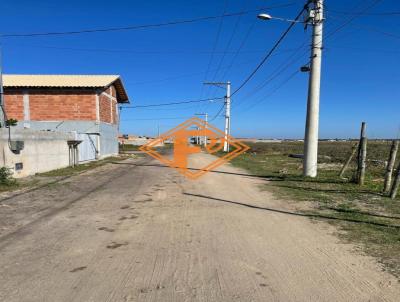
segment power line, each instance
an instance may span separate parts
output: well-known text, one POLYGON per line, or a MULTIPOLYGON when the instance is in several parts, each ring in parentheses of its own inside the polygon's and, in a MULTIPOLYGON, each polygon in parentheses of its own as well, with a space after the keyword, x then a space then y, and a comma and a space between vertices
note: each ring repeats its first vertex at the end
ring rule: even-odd
MULTIPOLYGON (((326 39, 328 39, 335 34, 351 23, 354 19, 360 16, 361 15, 356 15, 348 19, 342 24, 328 33, 326 39)), ((298 70, 292 74, 280 85, 270 93, 267 97, 268 97, 274 93, 278 90, 285 84, 293 78, 299 71, 298 70)), ((263 84, 261 88, 265 87, 272 79, 277 77, 280 74, 288 67, 291 65, 291 62, 285 66, 280 70, 276 76, 274 76, 268 80, 265 84, 263 84)), ((372 3, 361 11, 365 12, 367 11, 383 0, 376 0, 372 3)), ((299 58, 293 60, 292 63, 296 61, 304 55, 304 53, 302 53, 299 58)), ((260 102, 257 102, 252 106, 249 107, 251 108, 258 104, 260 102)), ((298 49, 300 50, 306 46, 302 46, 298 49)))
MULTIPOLYGON (((247 98, 255 94, 256 94, 278 77, 286 70, 297 62, 301 59, 302 59, 305 52, 300 53, 300 55, 296 57, 297 54, 305 47, 306 43, 302 43, 297 49, 295 53, 288 58, 289 63, 286 61, 273 71, 267 79, 261 83, 254 89, 243 98, 247 98)), ((238 104, 236 101, 236 108, 238 104)))
POLYGON ((307 3, 298 14, 294 19, 289 26, 284 32, 271 49, 258 65, 242 83, 232 94, 232 96, 234 95, 242 89, 250 80, 264 64, 269 58, 272 54, 277 48, 287 35, 295 24, 296 24, 298 20, 302 15, 303 13, 307 8, 309 0, 307 3))
POLYGON ((242 15, 239 15, 237 19, 233 28, 232 33, 226 46, 225 49, 224 53, 221 58, 219 64, 213 77, 211 80, 211 82, 215 82, 215 80, 222 66, 222 64, 229 49, 233 41, 233 39, 236 33, 240 23, 242 15))
MULTIPOLYGON (((395 34, 390 32, 384 31, 378 28, 373 27, 364 25, 356 24, 348 24, 351 26, 358 29, 365 30, 372 32, 378 33, 383 35, 398 39, 400 39, 400 35, 395 34)), ((355 15, 355 17, 362 16, 360 15, 355 15)), ((337 19, 341 19, 339 18, 334 18, 337 19)))
POLYGON ((147 121, 160 120, 171 120, 184 119, 188 119, 193 117, 191 116, 184 116, 182 117, 171 117, 153 118, 147 118, 129 119, 124 119, 120 121, 147 121))
MULTIPOLYGON (((21 47, 26 48, 26 47, 43 48, 66 50, 81 51, 99 52, 103 52, 120 53, 118 52, 130 53, 131 50, 104 49, 97 49, 93 48, 85 49, 78 48, 60 47, 45 46, 29 45, 21 45, 21 47)), ((204 74, 207 71, 198 71, 200 72, 187 73, 163 78, 154 80, 143 81, 137 82, 124 81, 124 83, 134 85, 150 84, 167 81, 174 80, 182 78, 186 78, 204 74)), ((276 55, 294 51, 293 49, 284 49, 274 54, 276 55)), ((241 53, 264 53, 264 50, 251 50, 241 53)), ((255 59, 243 62, 237 64, 239 65, 246 65, 254 63, 255 59)), ((228 70, 233 66, 230 64, 220 68, 221 70, 223 69, 228 70)), ((210 54, 212 51, 200 51, 196 53, 206 54, 210 54)), ((132 53, 146 54, 148 51, 144 51, 138 52, 133 50, 132 53)), ((177 51, 176 53, 191 53, 188 51, 183 51, 181 52, 177 51)), ((216 68, 212 69, 209 71, 215 71, 218 69, 216 68)), ((224 52, 214 52, 217 54, 221 54, 224 52)), ((174 52, 165 52, 171 54, 174 52)), ((235 52, 227 52, 230 53, 237 53, 235 52)), ((158 52, 161 54, 164 52, 158 52)))
POLYGON ((285 85, 297 75, 300 71, 298 69, 291 74, 283 81, 277 86, 269 93, 263 97, 258 101, 249 106, 244 109, 240 111, 240 113, 244 113, 248 111, 258 105, 262 103, 275 93, 281 88, 285 85))
MULTIPOLYGON (((137 82, 128 82, 124 81, 125 83, 129 83, 133 85, 137 85, 144 84, 160 82, 173 80, 183 78, 192 77, 197 75, 201 75, 206 73, 206 71, 202 71, 200 72, 191 73, 183 74, 179 75, 165 78, 156 80, 145 81, 137 82)), ((240 65, 246 65, 250 64, 254 62, 254 60, 250 60, 252 61, 248 61, 240 63, 240 65)), ((228 68, 224 66, 222 69, 228 68)), ((213 69, 211 70, 215 70, 217 69, 213 69)))
MULTIPOLYGON (((221 32, 223 23, 223 19, 221 16, 220 21, 218 27, 216 36, 214 42, 212 52, 210 57, 205 75, 204 81, 202 82, 206 81, 214 58, 214 54, 216 50, 220 37, 221 32)), ((228 2, 228 0, 225 0, 223 14, 225 14, 227 8, 228 2)), ((201 97, 203 97, 204 90, 204 86, 202 86, 201 93, 201 97)))
POLYGON ((124 109, 137 108, 158 107, 163 106, 177 105, 190 103, 209 102, 224 99, 224 97, 219 97, 215 98, 212 98, 195 100, 181 101, 172 102, 166 103, 152 104, 146 105, 128 106, 124 106, 120 108, 124 109))
MULTIPOLYGON (((328 38, 336 33, 342 29, 346 26, 350 24, 353 20, 360 16, 360 14, 356 15, 355 15, 350 18, 340 26, 338 27, 334 30, 328 33, 325 38, 328 38)), ((382 0, 375 0, 375 1, 370 4, 370 5, 363 9, 360 13, 364 13, 368 11, 370 9, 378 4, 378 3, 384 1, 382 0)))
MULTIPOLYGON (((266 86, 271 83, 274 79, 280 76, 284 71, 295 63, 299 61, 302 57, 308 53, 308 49, 306 49, 307 43, 308 42, 304 42, 298 47, 294 49, 294 53, 283 63, 279 65, 264 82, 259 84, 254 90, 245 96, 245 98, 255 94, 261 90, 266 86), (303 52, 299 53, 301 50, 305 50, 303 52), (296 58, 296 54, 300 54, 297 56, 296 58), (292 60, 288 62, 287 63, 288 60, 292 60)), ((306 65, 310 63, 309 61, 308 63, 304 65, 306 65)))
MULTIPOLYGON (((305 53, 303 52, 300 56, 296 58, 287 64, 281 69, 279 70, 280 71, 276 70, 272 74, 264 83, 260 85, 254 90, 252 94, 253 94, 265 87, 268 84, 282 73, 289 67, 299 60, 305 53)), ((340 30, 342 29, 357 17, 360 15, 358 15, 354 17, 349 19, 344 23, 339 26, 330 32, 328 34, 326 38, 327 40, 329 38, 340 30)), ((362 11, 366 11, 374 6, 379 2, 382 0, 377 0, 369 6, 362 11)), ((298 48, 295 54, 291 56, 291 58, 295 56, 297 52, 304 48, 306 43, 302 43, 304 44, 298 48)))
POLYGON ((221 113, 223 110, 225 106, 225 104, 223 104, 219 110, 209 121, 210 122, 214 121, 221 113))
POLYGON ((363 51, 377 52, 386 53, 400 53, 400 50, 390 49, 371 48, 363 47, 359 47, 341 46, 329 46, 329 47, 325 49, 345 49, 363 51))
MULTIPOLYGON (((137 82, 124 81, 124 83, 133 85, 152 84, 160 82, 176 80, 178 79, 185 78, 193 77, 199 75, 205 74, 206 73, 205 69, 204 71, 195 72, 191 73, 187 73, 163 78, 154 80, 143 81, 137 82)), ((297 51, 297 49, 284 49, 286 50, 281 50, 276 52, 273 56, 280 55, 285 53, 297 51)), ((245 66, 246 65, 252 64, 256 61, 254 58, 253 60, 245 61, 241 62, 235 65, 245 66)), ((231 68, 231 65, 227 65, 220 68, 222 70, 231 68)), ((218 69, 210 69, 210 71, 214 71, 218 69)), ((253 51, 256 52, 265 52, 263 51, 253 51)))
POLYGON ((248 29, 240 45, 233 55, 231 62, 228 67, 223 74, 221 78, 223 80, 234 64, 234 63, 238 56, 242 51, 242 49, 246 43, 256 23, 257 19, 255 19, 248 29))
POLYGON ((114 32, 119 31, 138 30, 168 26, 184 24, 188 24, 198 22, 211 20, 221 18, 243 15, 267 9, 280 8, 294 5, 295 3, 291 2, 285 4, 263 8, 256 9, 239 12, 227 13, 220 15, 208 16, 189 19, 180 20, 149 24, 136 25, 120 27, 99 28, 95 29, 88 29, 72 31, 50 32, 26 33, 9 33, 1 34, 0 37, 6 38, 9 37, 27 37, 50 36, 72 35, 105 32, 114 32))
POLYGON ((344 15, 361 16, 396 16, 400 15, 400 11, 388 12, 367 13, 359 12, 350 12, 340 11, 329 9, 326 11, 336 14, 344 15))
POLYGON ((175 111, 180 110, 178 111, 189 109, 198 108, 198 105, 190 105, 192 106, 188 106, 177 108, 172 108, 166 107, 168 108, 157 108, 159 107, 153 108, 140 108, 142 107, 136 108, 131 108, 134 109, 150 111, 175 111))
MULTIPOLYGON (((293 59, 289 62, 285 61, 284 63, 280 64, 278 68, 276 68, 266 80, 258 85, 255 89, 254 89, 243 98, 247 98, 259 92, 260 91, 269 84, 275 79, 279 77, 285 70, 301 59, 306 54, 308 50, 306 49, 305 49, 307 42, 303 42, 300 46, 296 48, 294 53, 288 58, 288 60, 293 59), (298 53, 302 50, 306 50, 300 53, 298 53), (296 54, 300 54, 297 56, 296 58, 296 54)), ((279 85, 271 94, 271 95, 281 87, 284 85, 279 85)), ((291 75, 289 78, 292 79, 297 72, 296 73, 291 75)), ((256 105, 258 105, 256 101, 253 106, 249 106, 251 108, 256 105)), ((308 61, 308 63, 306 65, 310 63, 308 61)), ((234 107, 237 108, 237 106, 234 107)), ((237 102, 236 105, 238 104, 237 102)))
MULTIPOLYGON (((220 71, 226 55, 226 53, 229 49, 233 41, 235 35, 240 23, 242 16, 243 15, 239 15, 236 21, 230 37, 227 44, 226 45, 225 49, 225 53, 221 58, 218 65, 217 69, 214 74, 214 75, 211 80, 211 82, 215 82, 215 80, 220 71)), ((214 85, 214 91, 212 94, 213 98, 218 93, 214 85)), ((206 111, 208 111, 207 108, 208 104, 206 104, 206 111)))
MULTIPOLYGON (((223 51, 201 50, 156 50, 158 51, 152 50, 141 50, 141 51, 129 49, 117 49, 95 48, 85 48, 65 47, 38 45, 21 44, 11 45, 9 43, 8 47, 15 46, 23 48, 29 47, 32 48, 48 49, 63 50, 79 51, 86 52, 99 52, 112 53, 116 53, 121 54, 119 53, 138 54, 151 55, 155 54, 160 55, 182 54, 186 54, 190 55, 192 54, 199 55, 208 55, 212 53, 220 55, 233 54, 236 52, 230 51, 223 51)), ((247 53, 259 53, 264 52, 261 50, 254 50, 250 51, 247 51, 247 53)))

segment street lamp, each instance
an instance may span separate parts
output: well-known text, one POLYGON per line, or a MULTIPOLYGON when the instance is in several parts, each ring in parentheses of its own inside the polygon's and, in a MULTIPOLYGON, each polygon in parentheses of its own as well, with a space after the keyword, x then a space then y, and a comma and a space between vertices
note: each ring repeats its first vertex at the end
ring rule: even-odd
POLYGON ((309 72, 309 79, 306 120, 304 144, 303 176, 313 177, 317 177, 318 157, 319 121, 320 89, 321 83, 321 69, 322 47, 323 38, 324 6, 323 4, 324 0, 309 0, 303 10, 307 10, 308 12, 307 18, 303 21, 298 21, 299 16, 294 20, 274 17, 266 13, 262 13, 257 16, 259 19, 264 20, 278 19, 278 20, 291 22, 291 25, 282 37, 286 34, 295 23, 303 23, 306 25, 312 25, 313 29, 311 51, 311 58, 310 63, 300 69, 303 72, 309 72), (308 7, 312 2, 313 6, 310 11, 308 7))
POLYGON ((260 13, 257 17, 258 19, 263 20, 271 20, 272 18, 272 16, 268 14, 264 13, 260 13))
POLYGON ((306 23, 302 21, 300 21, 289 19, 278 17, 271 16, 270 14, 265 13, 261 13, 257 15, 257 18, 264 21, 268 21, 273 19, 274 20, 278 20, 287 22, 296 23, 306 23))

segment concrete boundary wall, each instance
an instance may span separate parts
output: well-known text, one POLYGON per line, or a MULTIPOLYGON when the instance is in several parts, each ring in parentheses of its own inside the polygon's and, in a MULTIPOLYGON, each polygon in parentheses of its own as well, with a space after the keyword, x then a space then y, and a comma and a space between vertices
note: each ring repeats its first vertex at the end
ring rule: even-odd
POLYGON ((72 121, 68 120, 62 121, 26 121, 24 120, 19 122, 15 128, 21 129, 25 126, 29 126, 25 129, 38 130, 48 130, 56 132, 75 132, 78 134, 98 134, 99 138, 97 141, 96 151, 97 150, 99 159, 118 154, 118 125, 101 122, 89 121, 72 121))
POLYGON ((75 139, 75 133, 58 132, 42 131, 27 129, 19 129, 11 128, 11 141, 24 141, 24 147, 18 155, 14 153, 9 149, 8 133, 8 129, 0 129, 0 166, 4 166, 11 169, 15 178, 23 177, 53 170, 69 166, 69 149, 67 141, 75 139))

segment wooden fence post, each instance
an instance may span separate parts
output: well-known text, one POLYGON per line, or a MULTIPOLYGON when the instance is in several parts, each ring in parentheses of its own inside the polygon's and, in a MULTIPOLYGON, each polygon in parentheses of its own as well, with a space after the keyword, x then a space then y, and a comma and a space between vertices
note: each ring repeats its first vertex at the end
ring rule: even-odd
POLYGON ((393 183, 390 194, 391 199, 395 199, 397 194, 400 183, 400 163, 399 166, 397 168, 396 176, 393 183))
POLYGON ((341 177, 342 178, 345 172, 350 164, 352 159, 356 152, 358 148, 358 144, 357 143, 352 146, 352 150, 350 155, 345 163, 342 168, 340 172, 339 177, 341 177))
POLYGON ((396 159, 397 151, 398 151, 399 141, 397 140, 393 140, 390 152, 389 158, 386 169, 384 185, 383 193, 386 194, 390 191, 392 176, 393 171, 396 159))
POLYGON ((366 161, 367 148, 366 127, 366 123, 362 122, 360 139, 358 159, 357 183, 360 185, 364 184, 365 177, 366 161))

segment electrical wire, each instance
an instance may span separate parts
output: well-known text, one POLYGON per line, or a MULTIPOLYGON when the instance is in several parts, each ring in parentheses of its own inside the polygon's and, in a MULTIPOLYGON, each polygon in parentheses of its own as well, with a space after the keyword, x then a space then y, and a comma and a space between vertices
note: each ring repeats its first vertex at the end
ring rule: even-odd
MULTIPOLYGON (((328 39, 335 34, 341 30, 347 25, 348 25, 356 18, 361 15, 357 15, 350 18, 345 22, 333 30, 329 32, 325 38, 326 39, 328 39)), ((285 66, 284 66, 282 70, 278 72, 275 76, 270 77, 264 84, 263 83, 259 89, 256 89, 256 92, 260 90, 268 84, 275 78, 278 76, 286 69, 292 64, 290 63, 285 66)), ((362 12, 365 12, 373 7, 383 0, 376 0, 370 5, 365 8, 362 12)), ((299 50, 300 50, 306 46, 303 44, 305 46, 300 46, 299 50)), ((291 62, 297 62, 299 58, 297 59, 293 59, 295 60, 291 62)), ((304 55, 305 54, 301 54, 300 56, 304 55)))
MULTIPOLYGON (((239 26, 242 16, 241 14, 237 19, 233 28, 231 35, 225 48, 224 54, 222 56, 217 67, 213 77, 212 76, 211 82, 215 82, 216 79, 218 74, 221 69, 223 63, 226 56, 226 54, 230 47, 233 41, 235 35, 239 26)), ((214 93, 213 91, 212 97, 215 97, 218 92, 218 91, 215 86, 213 86, 207 91, 210 91, 210 89, 214 88, 214 93)), ((208 111, 208 108, 209 104, 205 104, 205 109, 203 106, 202 111, 208 111)))
POLYGON ((243 109, 242 109, 240 113, 242 114, 257 106, 262 103, 270 97, 285 85, 291 80, 298 74, 301 72, 298 70, 297 70, 292 73, 282 82, 277 86, 269 93, 263 97, 258 101, 243 109))
POLYGON ((136 25, 120 27, 99 28, 95 29, 87 29, 72 31, 50 32, 24 33, 5 33, 0 35, 0 37, 6 38, 13 37, 27 37, 50 36, 72 35, 105 32, 109 32, 137 30, 162 27, 175 25, 195 23, 196 22, 205 21, 222 18, 243 15, 267 9, 286 7, 296 4, 293 2, 290 3, 282 4, 280 5, 239 12, 227 13, 220 15, 209 16, 187 19, 157 23, 149 24, 136 25))
MULTIPOLYGON (((360 16, 361 15, 356 15, 347 20, 342 24, 331 31, 329 32, 325 38, 325 40, 330 38, 335 34, 351 23, 354 19, 360 16)), ((278 90, 285 84, 293 78, 299 71, 297 70, 296 72, 290 75, 288 79, 284 81, 282 85, 280 85, 275 89, 273 91, 270 95, 266 96, 268 97, 274 93, 278 90)), ((376 0, 370 5, 363 9, 362 12, 366 12, 367 11, 383 0, 376 0)), ((278 75, 282 73, 285 69, 291 65, 290 63, 284 67, 279 73, 278 71, 278 75)), ((261 86, 264 87, 273 79, 269 80, 268 79, 266 83, 261 86)), ((257 105, 260 102, 255 102, 254 106, 249 107, 251 108, 257 105)), ((305 54, 306 53, 302 53, 301 56, 305 54)), ((272 77, 276 79, 276 76, 272 77)), ((243 110, 241 110, 242 114, 243 110)), ((310 62, 306 63, 309 64, 310 62)), ((297 61, 296 58, 295 61, 297 61)))
MULTIPOLYGON (((400 35, 395 34, 390 32, 384 31, 378 28, 373 27, 364 25, 356 24, 350 24, 348 25, 358 29, 365 30, 372 32, 378 33, 383 35, 398 39, 400 39, 400 35)), ((341 19, 339 18, 333 18, 336 19, 341 19)), ((359 16, 361 15, 357 15, 355 16, 359 16)))
POLYGON ((212 98, 195 100, 181 101, 172 102, 166 103, 153 104, 143 105, 129 106, 125 106, 121 107, 121 109, 138 108, 156 107, 165 106, 176 105, 192 103, 205 102, 210 102, 218 100, 224 99, 224 97, 219 97, 215 98, 212 98))
POLYGON ((214 121, 221 113, 224 108, 225 108, 225 104, 223 104, 218 111, 209 121, 210 122, 214 121))
POLYGON ((329 46, 329 48, 324 48, 329 50, 332 49, 346 49, 360 51, 374 52, 387 53, 400 53, 400 50, 389 49, 371 48, 358 47, 342 46, 329 46))
POLYGON ((5 105, 4 98, 3 76, 2 59, 2 46, 0 43, 0 105, 3 116, 3 124, 0 123, 0 128, 3 127, 8 128, 8 144, 9 150, 13 152, 13 151, 11 147, 11 126, 10 122, 7 126, 8 120, 9 122, 7 115, 4 105, 5 105))
POLYGON ((14 152, 11 146, 11 126, 9 123, 7 126, 8 117, 7 119, 7 114, 3 103, 0 104, 0 105, 3 115, 4 121, 4 125, 1 125, 0 128, 4 126, 6 128, 8 128, 8 146, 11 151, 14 152))
MULTIPOLYGON (((216 79, 219 72, 221 68, 227 53, 233 41, 235 35, 239 26, 242 16, 241 14, 237 19, 233 28, 231 35, 225 48, 225 50, 221 58, 213 77, 212 76, 211 82, 215 82, 216 79)), ((213 97, 217 93, 217 89, 216 91, 215 89, 213 97)))
POLYGON ((198 108, 198 105, 194 105, 190 106, 177 108, 172 108, 166 107, 168 108, 157 108, 159 107, 153 108, 140 108, 142 107, 136 108, 131 108, 133 109, 149 111, 169 111, 184 110, 189 109, 198 108))
MULTIPOLYGON (((169 77, 161 79, 155 80, 146 81, 136 82, 126 82, 125 80, 125 83, 129 83, 133 85, 152 84, 160 82, 169 81, 184 78, 192 77, 197 75, 201 75, 205 73, 205 71, 200 71, 202 72, 191 73, 178 75, 178 76, 169 77)), ((253 60, 245 62, 239 64, 242 65, 246 65, 254 63, 254 61, 253 60)), ((223 69, 225 68, 227 67, 223 67, 223 69)))
MULTIPOLYGON (((243 40, 232 59, 231 63, 228 68, 223 75, 222 78, 224 78, 234 64, 234 62, 239 54, 246 43, 257 21, 257 19, 254 19, 253 23, 251 25, 245 35, 243 40)), ((295 20, 290 20, 293 21, 295 20)), ((296 22, 298 22, 297 20, 296 22)))
MULTIPOLYGON (((214 54, 216 50, 220 37, 220 36, 222 29, 223 22, 223 18, 221 17, 219 22, 216 36, 214 42, 211 55, 208 63, 207 68, 203 82, 205 82, 207 79, 212 63, 214 59, 214 54)), ((228 0, 225 0, 223 14, 225 14, 227 8, 228 2, 228 0)), ((203 85, 201 89, 201 97, 203 97, 205 86, 203 85)), ((206 96, 208 97, 208 93, 206 96)))
MULTIPOLYGON (((344 28, 344 27, 348 25, 354 20, 361 15, 359 14, 357 15, 355 15, 350 18, 340 26, 326 35, 325 39, 326 39, 333 35, 344 28)), ((370 4, 370 5, 363 9, 360 13, 364 13, 378 4, 378 3, 384 1, 382 0, 375 0, 375 1, 370 4)))
POLYGON ((270 57, 272 54, 278 47, 302 15, 304 11, 308 8, 308 5, 310 1, 307 2, 307 3, 293 20, 289 26, 283 33, 279 39, 278 39, 274 45, 252 72, 249 75, 239 86, 232 94, 232 96, 239 92, 253 77, 257 72, 264 64, 270 57))
MULTIPOLYGON (((93 52, 116 53, 118 54, 123 53, 144 55, 166 55, 177 54, 198 55, 208 55, 214 52, 210 50, 163 50, 165 51, 159 50, 156 51, 152 50, 141 50, 141 51, 129 49, 118 49, 96 48, 86 48, 64 47, 40 45, 18 44, 16 45, 6 45, 9 46, 15 46, 23 48, 29 47, 32 48, 46 49, 65 50, 77 51, 86 52, 93 52)), ((229 52, 230 51, 214 51, 215 54, 220 54, 222 55, 231 54, 235 53, 233 51, 229 52)), ((258 50, 248 51, 248 53, 258 53, 264 51, 258 50)))
POLYGON ((239 54, 242 53, 242 49, 246 43, 257 21, 257 19, 255 19, 248 29, 248 30, 244 36, 244 37, 241 43, 236 51, 233 56, 231 62, 228 66, 228 67, 225 71, 221 77, 221 79, 224 79, 233 66, 239 54))
POLYGON ((181 117, 173 117, 155 118, 147 118, 129 119, 121 119, 121 121, 143 121, 164 120, 171 120, 184 119, 188 119, 193 117, 191 116, 186 116, 181 117))
POLYGON ((396 16, 400 15, 400 11, 389 12, 373 13, 354 12, 349 12, 339 11, 330 9, 327 11, 336 14, 344 15, 369 16, 396 16))
MULTIPOLYGON (((283 72, 303 58, 303 55, 305 55, 305 52, 296 57, 296 56, 301 50, 305 48, 306 44, 307 43, 302 43, 302 45, 298 47, 294 54, 289 57, 287 61, 279 66, 279 67, 275 69, 267 79, 261 83, 245 96, 242 98, 245 99, 255 94, 256 94, 269 84, 274 80, 280 76, 283 72)), ((239 99, 239 101, 235 103, 236 107, 241 104, 239 99)))

